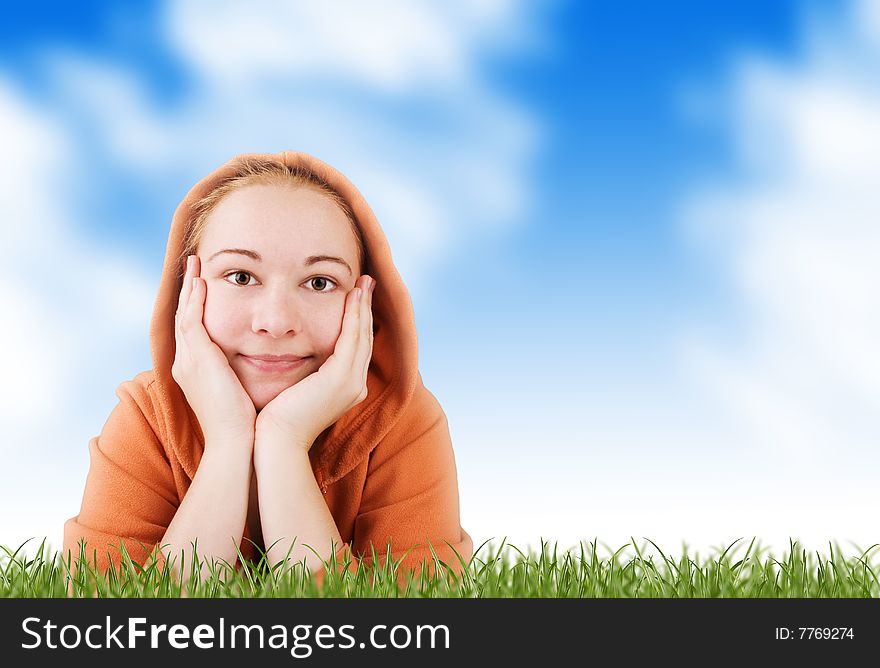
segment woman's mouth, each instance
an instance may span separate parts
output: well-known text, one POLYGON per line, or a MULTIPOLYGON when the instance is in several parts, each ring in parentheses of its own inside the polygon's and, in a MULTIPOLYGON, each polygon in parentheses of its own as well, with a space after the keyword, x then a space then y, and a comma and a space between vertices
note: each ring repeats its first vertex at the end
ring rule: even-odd
POLYGON ((310 358, 306 357, 297 358, 293 356, 284 356, 280 359, 269 356, 253 356, 241 355, 246 362, 252 367, 264 373, 282 373, 291 371, 300 367, 310 358))

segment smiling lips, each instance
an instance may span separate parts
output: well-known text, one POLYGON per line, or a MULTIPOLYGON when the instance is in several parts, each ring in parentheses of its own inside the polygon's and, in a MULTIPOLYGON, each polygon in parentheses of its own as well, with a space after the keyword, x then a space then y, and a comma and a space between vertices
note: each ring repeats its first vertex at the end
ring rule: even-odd
POLYGON ((253 356, 243 355, 241 356, 253 367, 260 371, 264 372, 275 373, 286 372, 297 368, 304 364, 309 357, 299 357, 292 355, 257 355, 253 356))

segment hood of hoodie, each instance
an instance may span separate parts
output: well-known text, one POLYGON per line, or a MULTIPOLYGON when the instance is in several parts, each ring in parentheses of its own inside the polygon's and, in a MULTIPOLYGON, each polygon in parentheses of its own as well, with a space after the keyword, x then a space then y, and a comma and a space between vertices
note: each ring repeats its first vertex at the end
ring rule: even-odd
POLYGON ((164 434, 189 477, 193 478, 204 448, 204 437, 196 417, 171 374, 175 353, 175 314, 182 285, 178 262, 183 246, 185 229, 195 203, 209 192, 219 180, 232 174, 237 161, 247 158, 273 159, 290 166, 305 166, 325 180, 349 203, 362 234, 367 260, 362 273, 371 275, 377 282, 372 302, 374 341, 367 382, 368 397, 349 410, 319 436, 309 453, 318 482, 323 489, 348 473, 358 462, 362 461, 397 421, 419 384, 417 335, 410 295, 395 267, 386 237, 369 205, 350 181, 337 170, 313 156, 299 152, 285 151, 277 154, 244 154, 237 156, 206 176, 191 188, 175 211, 169 232, 162 276, 151 320, 150 337, 154 377, 153 385, 160 404, 164 434))

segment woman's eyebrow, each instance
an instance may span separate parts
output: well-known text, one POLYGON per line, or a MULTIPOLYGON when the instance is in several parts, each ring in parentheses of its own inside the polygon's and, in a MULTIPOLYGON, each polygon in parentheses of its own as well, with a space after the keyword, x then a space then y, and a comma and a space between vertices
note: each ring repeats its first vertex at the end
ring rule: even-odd
MULTIPOLYGON (((353 275, 353 271, 348 263, 340 257, 328 255, 316 255, 307 257, 302 264, 307 267, 320 262, 333 262, 343 265, 348 271, 350 275, 353 275)), ((234 248, 236 249, 225 249, 218 251, 211 255, 207 262, 211 261, 218 256, 225 253, 241 254, 250 258, 257 262, 261 262, 262 258, 260 254, 251 250, 234 248)))
POLYGON ((214 253, 208 258, 207 262, 211 262, 213 259, 222 254, 227 253, 239 254, 244 255, 258 262, 262 262, 262 257, 257 252, 244 249, 224 249, 214 253))
POLYGON ((342 265, 347 269, 349 274, 353 275, 352 269, 348 263, 340 257, 325 255, 318 255, 316 256, 310 256, 305 259, 303 264, 307 267, 320 262, 334 262, 342 265))

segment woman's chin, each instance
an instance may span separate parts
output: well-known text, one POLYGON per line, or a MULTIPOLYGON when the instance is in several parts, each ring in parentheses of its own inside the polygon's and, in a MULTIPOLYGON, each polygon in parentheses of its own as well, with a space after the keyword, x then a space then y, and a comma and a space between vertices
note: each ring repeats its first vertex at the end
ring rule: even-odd
POLYGON ((258 387, 250 388, 246 388, 248 393, 254 404, 255 408, 258 413, 281 393, 291 385, 283 385, 271 386, 261 385, 258 387))

